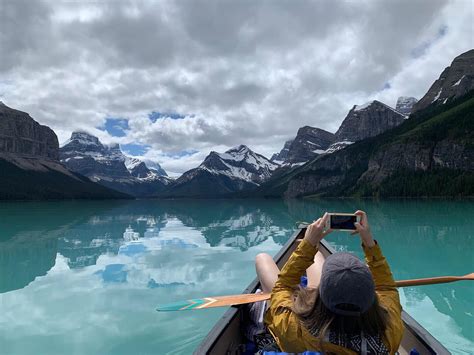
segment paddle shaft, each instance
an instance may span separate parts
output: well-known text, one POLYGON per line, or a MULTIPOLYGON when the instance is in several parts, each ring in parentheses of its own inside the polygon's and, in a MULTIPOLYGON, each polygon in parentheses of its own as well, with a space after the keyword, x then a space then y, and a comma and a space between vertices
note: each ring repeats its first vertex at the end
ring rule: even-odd
POLYGON ((428 278, 417 279, 405 280, 397 281, 395 282, 397 287, 405 287, 414 286, 429 285, 434 284, 449 283, 457 281, 468 280, 474 280, 474 273, 463 276, 448 276, 428 278))
MULTIPOLYGON (((202 299, 196 299, 158 306, 157 311, 172 311, 200 309, 247 304, 270 299, 271 293, 258 293, 256 294, 246 294, 223 296, 200 298, 202 299)), ((473 273, 462 276, 448 276, 428 278, 395 281, 397 287, 404 287, 448 283, 465 280, 474 280, 474 273, 473 273)))

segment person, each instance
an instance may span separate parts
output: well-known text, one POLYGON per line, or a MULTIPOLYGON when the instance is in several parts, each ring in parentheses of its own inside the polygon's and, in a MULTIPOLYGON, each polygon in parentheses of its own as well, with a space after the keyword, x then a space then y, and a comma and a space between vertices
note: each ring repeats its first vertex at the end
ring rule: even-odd
POLYGON ((402 309, 397 288, 388 264, 377 242, 373 239, 366 212, 356 210, 355 214, 360 216, 360 222, 355 224, 356 230, 361 239, 367 265, 351 254, 347 253, 335 253, 325 259, 318 250, 319 242, 332 231, 324 229, 329 217, 327 213, 308 226, 303 239, 280 272, 273 260, 268 254, 259 254, 256 258, 256 270, 264 292, 271 292, 270 303, 264 318, 266 326, 281 350, 287 352, 321 351, 327 354, 393 354, 397 352, 403 334, 402 309), (308 280, 307 287, 298 286, 301 276, 306 272, 308 280))

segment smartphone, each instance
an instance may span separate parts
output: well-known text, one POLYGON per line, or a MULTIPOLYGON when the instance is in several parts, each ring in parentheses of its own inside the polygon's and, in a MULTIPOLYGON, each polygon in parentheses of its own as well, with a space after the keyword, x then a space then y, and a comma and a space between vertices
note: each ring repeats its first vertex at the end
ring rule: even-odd
POLYGON ((329 213, 329 216, 326 228, 331 229, 345 231, 352 231, 356 230, 354 223, 360 222, 360 216, 354 214, 342 213, 329 213))

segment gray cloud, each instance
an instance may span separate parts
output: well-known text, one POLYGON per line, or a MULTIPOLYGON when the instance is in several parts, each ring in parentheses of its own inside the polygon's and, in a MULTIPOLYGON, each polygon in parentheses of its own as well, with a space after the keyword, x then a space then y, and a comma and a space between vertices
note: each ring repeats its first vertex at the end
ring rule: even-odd
POLYGON ((367 1, 362 2, 289 0, 272 1, 188 0, 175 2, 163 1, 119 1, 89 2, 0 0, 0 98, 9 105, 27 111, 41 123, 50 125, 58 133, 60 140, 65 140, 73 129, 87 129, 106 142, 141 143, 152 147, 147 153, 173 172, 178 173, 193 167, 211 150, 223 150, 242 143, 267 156, 276 151, 305 124, 335 131, 351 106, 376 98, 393 105, 399 95, 421 96, 456 55, 473 47, 472 31, 473 11, 463 0, 367 1), (129 118, 130 131, 126 137, 115 138, 98 129, 108 117, 129 118), (181 120, 163 119, 152 122, 146 117, 151 111, 179 113, 187 117, 181 120), (195 155, 175 156, 184 150, 198 150, 195 155))

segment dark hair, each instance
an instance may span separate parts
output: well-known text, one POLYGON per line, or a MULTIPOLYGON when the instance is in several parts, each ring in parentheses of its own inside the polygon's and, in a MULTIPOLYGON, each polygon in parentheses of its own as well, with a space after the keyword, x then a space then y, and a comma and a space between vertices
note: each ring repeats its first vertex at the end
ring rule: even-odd
MULTIPOLYGON (((324 305, 319 296, 319 288, 303 288, 300 286, 295 292, 293 306, 293 310, 305 328, 313 335, 320 339, 321 344, 327 331, 331 330, 337 334, 348 339, 352 336, 364 332, 364 334, 375 336, 379 335, 383 340, 388 322, 388 313, 379 303, 377 297, 368 311, 358 316, 344 316, 336 314, 331 311, 324 305)), ((351 305, 340 305, 339 308, 347 310, 353 310, 351 305)))

